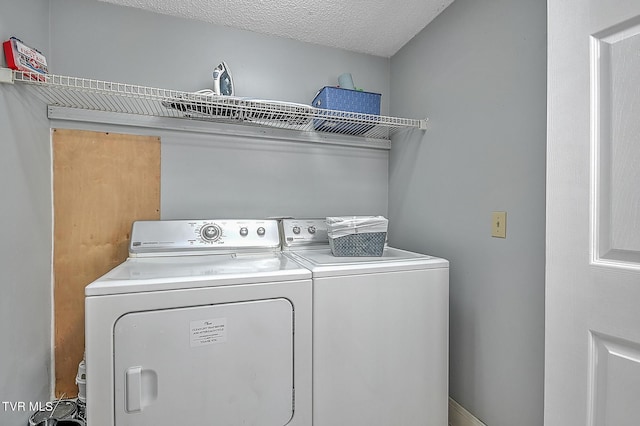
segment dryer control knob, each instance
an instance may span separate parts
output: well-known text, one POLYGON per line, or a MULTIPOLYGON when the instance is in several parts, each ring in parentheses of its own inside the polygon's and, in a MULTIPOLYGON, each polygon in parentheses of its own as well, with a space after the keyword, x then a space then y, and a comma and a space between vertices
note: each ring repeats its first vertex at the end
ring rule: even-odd
POLYGON ((240 235, 244 237, 246 237, 248 234, 248 228, 246 227, 242 227, 240 230, 240 235))
POLYGON ((220 238, 221 234, 221 229, 216 225, 206 225, 206 226, 202 228, 201 233, 202 238, 208 241, 216 241, 220 238))
POLYGON ((309 226, 308 228, 308 232, 311 234, 315 234, 316 232, 316 227, 314 226, 309 226))
POLYGON ((257 234, 260 236, 264 236, 266 232, 264 227, 259 227, 257 230, 257 234))
POLYGON ((298 233, 299 235, 301 230, 300 227, 296 226, 295 226, 292 229, 293 233, 297 235, 298 233))

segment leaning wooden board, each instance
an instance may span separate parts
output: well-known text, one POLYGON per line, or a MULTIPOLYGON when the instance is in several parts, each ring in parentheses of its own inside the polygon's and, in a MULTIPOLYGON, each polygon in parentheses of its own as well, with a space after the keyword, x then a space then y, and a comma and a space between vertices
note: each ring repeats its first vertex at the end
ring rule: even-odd
POLYGON ((132 221, 160 219, 160 139, 156 137, 58 129, 54 129, 52 139, 53 158, 54 248, 53 252, 54 288, 55 352, 56 397, 74 397, 79 392, 74 380, 84 351, 84 287, 126 259, 132 221))

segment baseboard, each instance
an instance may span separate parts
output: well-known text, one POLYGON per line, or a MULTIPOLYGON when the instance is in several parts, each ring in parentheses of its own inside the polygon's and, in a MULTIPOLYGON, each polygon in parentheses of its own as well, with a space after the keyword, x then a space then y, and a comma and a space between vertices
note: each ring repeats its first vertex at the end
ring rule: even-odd
POLYGON ((487 426, 475 417, 463 407, 454 400, 449 398, 448 410, 449 416, 449 426, 487 426))

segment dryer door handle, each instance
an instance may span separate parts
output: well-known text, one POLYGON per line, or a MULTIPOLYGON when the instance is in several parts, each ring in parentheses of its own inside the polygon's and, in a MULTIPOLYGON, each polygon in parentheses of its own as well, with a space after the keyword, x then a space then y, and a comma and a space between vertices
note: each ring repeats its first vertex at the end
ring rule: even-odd
POLYGON ((143 411, 144 407, 150 405, 157 397, 157 375, 155 371, 147 369, 143 369, 141 366, 129 367, 125 374, 125 394, 126 406, 125 408, 128 413, 134 413, 143 411))
POLYGON ((140 366, 128 368, 126 374, 126 411, 129 413, 138 412, 142 411, 142 406, 141 402, 142 398, 142 367, 140 366))

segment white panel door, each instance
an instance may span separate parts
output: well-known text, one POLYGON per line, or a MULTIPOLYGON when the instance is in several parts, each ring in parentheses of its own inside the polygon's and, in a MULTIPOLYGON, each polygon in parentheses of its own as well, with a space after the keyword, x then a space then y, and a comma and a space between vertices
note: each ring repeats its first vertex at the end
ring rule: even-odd
POLYGON ((640 421, 640 0, 548 0, 548 110, 546 320, 545 393, 545 426, 637 426, 640 421))
POLYGON ((144 312, 126 314, 117 321, 114 329, 115 409, 116 426, 183 425, 225 425, 283 426, 289 422, 293 414, 293 308, 288 300, 280 298, 266 300, 144 312))

